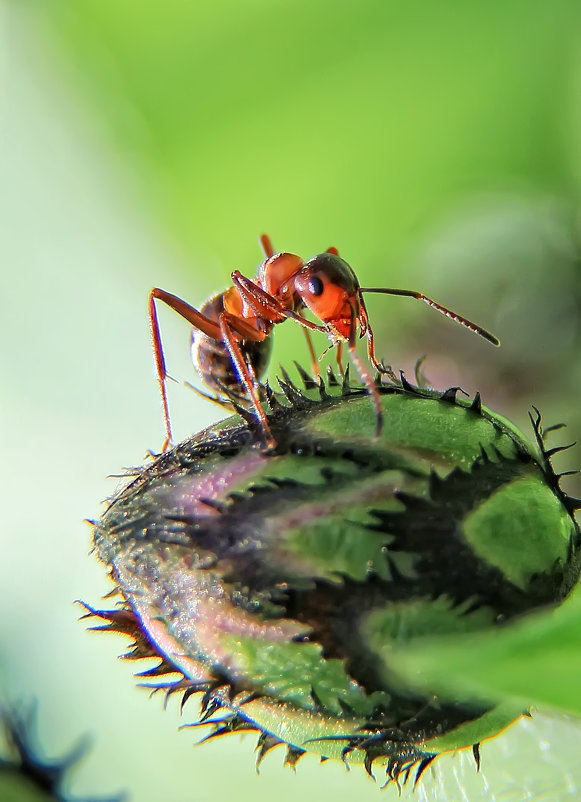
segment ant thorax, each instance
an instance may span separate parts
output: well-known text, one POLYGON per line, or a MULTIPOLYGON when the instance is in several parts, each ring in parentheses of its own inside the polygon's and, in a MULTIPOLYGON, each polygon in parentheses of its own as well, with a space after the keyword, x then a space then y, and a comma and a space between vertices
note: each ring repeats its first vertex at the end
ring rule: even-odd
POLYGON ((288 309, 295 310, 300 304, 294 288, 294 278, 304 265, 304 260, 298 256, 287 252, 275 254, 263 261, 259 267, 256 282, 261 289, 278 300, 288 309))

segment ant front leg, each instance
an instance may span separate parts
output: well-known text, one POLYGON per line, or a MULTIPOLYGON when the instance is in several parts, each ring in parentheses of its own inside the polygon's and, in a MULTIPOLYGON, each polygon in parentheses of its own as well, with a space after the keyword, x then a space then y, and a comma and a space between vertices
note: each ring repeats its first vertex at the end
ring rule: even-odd
POLYGON ((161 395, 166 433, 166 438, 162 447, 162 454, 171 446, 172 435, 166 386, 167 373, 156 306, 156 300, 164 303, 176 312, 194 327, 199 329, 209 336, 217 340, 221 340, 221 333, 218 325, 204 316, 197 310, 178 297, 159 288, 153 288, 149 297, 149 312, 156 368, 161 395))
POLYGON ((316 379, 320 374, 318 362, 310 335, 310 331, 314 330, 323 332, 329 336, 329 330, 327 326, 321 326, 311 322, 304 317, 301 310, 295 312, 287 308, 274 296, 268 293, 257 284, 244 276, 238 271, 233 271, 232 276, 233 282, 243 300, 250 309, 259 317, 273 325, 282 322, 287 319, 292 319, 299 323, 303 328, 311 361, 312 370, 316 379))
POLYGON ((257 284, 244 276, 237 270, 230 275, 244 302, 251 308, 255 315, 261 318, 268 323, 273 324, 280 323, 287 319, 291 319, 297 322, 302 326, 311 330, 323 332, 329 336, 329 327, 313 323, 292 310, 287 308, 274 296, 265 291, 257 284))
POLYGON ((376 357, 375 350, 374 335, 369 320, 365 304, 362 297, 360 297, 360 318, 361 326, 367 338, 367 346, 369 359, 380 375, 388 375, 392 382, 397 382, 397 378, 391 366, 385 366, 383 362, 379 362, 376 357))
MULTIPOLYGON (((257 418, 262 429, 267 450, 273 450, 276 444, 271 432, 266 415, 262 407, 257 390, 257 382, 255 374, 250 368, 245 359, 234 333, 243 321, 227 313, 221 313, 219 319, 221 337, 228 349, 232 361, 248 397, 251 401, 257 418)), ((260 340, 259 333, 255 331, 254 339, 260 340)))

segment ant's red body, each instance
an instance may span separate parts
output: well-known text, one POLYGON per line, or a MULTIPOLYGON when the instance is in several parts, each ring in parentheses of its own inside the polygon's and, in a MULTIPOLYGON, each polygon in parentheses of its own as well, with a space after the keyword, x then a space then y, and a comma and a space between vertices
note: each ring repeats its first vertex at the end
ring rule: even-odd
POLYGON ((172 440, 165 381, 167 376, 155 301, 163 301, 193 326, 192 358, 204 382, 218 392, 225 388, 238 393, 250 400, 269 448, 275 446, 265 413, 260 403, 259 382, 267 367, 272 345, 271 333, 274 325, 291 318, 304 328, 315 374, 319 370, 308 331, 313 330, 324 332, 338 349, 337 358, 339 369, 343 372, 341 356, 343 343, 347 346, 350 356, 367 388, 375 407, 378 434, 382 426, 382 410, 378 391, 370 373, 355 351, 357 335, 366 336, 369 359, 378 372, 393 375, 376 357, 374 339, 362 293, 371 292, 409 296, 421 300, 496 345, 500 342, 489 332, 418 292, 385 288, 361 288, 353 269, 332 248, 306 261, 290 253, 275 253, 269 238, 262 234, 260 241, 266 257, 259 267, 256 279, 250 280, 236 270, 231 274, 233 285, 210 299, 199 311, 176 296, 155 287, 150 293, 149 306, 155 358, 162 399, 166 431, 165 451, 172 440), (302 313, 306 307, 325 325, 320 325, 307 320, 302 313))

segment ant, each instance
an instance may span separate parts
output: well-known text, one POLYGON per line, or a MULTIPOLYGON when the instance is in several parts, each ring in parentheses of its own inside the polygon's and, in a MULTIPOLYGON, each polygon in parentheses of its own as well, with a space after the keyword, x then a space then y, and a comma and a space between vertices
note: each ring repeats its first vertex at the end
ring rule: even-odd
POLYGON ((419 292, 401 289, 360 287, 356 274, 334 247, 305 261, 299 256, 285 252, 276 253, 268 236, 263 233, 260 243, 265 256, 253 281, 236 270, 231 274, 233 285, 210 298, 199 311, 180 298, 159 288, 153 288, 148 299, 155 360, 162 400, 166 434, 163 452, 171 445, 172 437, 166 387, 167 374, 155 301, 162 301, 193 326, 191 349, 193 362, 205 384, 217 392, 216 400, 225 392, 250 401, 269 450, 276 446, 261 403, 259 381, 266 371, 272 347, 272 332, 275 325, 291 319, 300 324, 305 334, 315 376, 320 375, 310 335, 311 330, 323 332, 337 349, 336 355, 339 371, 343 375, 342 350, 345 346, 372 400, 376 415, 376 434, 382 432, 383 414, 379 393, 373 378, 355 350, 357 335, 367 338, 368 358, 377 371, 395 380, 394 372, 376 359, 374 337, 363 298, 363 293, 379 293, 411 297, 420 300, 495 345, 500 341, 489 332, 419 292), (312 322, 303 316, 306 308, 324 325, 312 322))

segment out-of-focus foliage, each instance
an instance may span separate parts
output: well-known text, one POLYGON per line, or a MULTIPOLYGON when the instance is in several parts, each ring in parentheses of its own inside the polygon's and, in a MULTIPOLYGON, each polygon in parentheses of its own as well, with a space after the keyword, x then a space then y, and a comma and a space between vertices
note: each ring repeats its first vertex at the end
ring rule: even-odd
POLYGON ((88 800, 72 799, 67 793, 68 777, 69 771, 88 749, 88 740, 82 740, 73 751, 57 759, 47 759, 41 747, 37 744, 35 712, 33 705, 28 711, 0 709, 0 798, 4 802, 122 802, 123 797, 119 795, 112 797, 88 800))
MULTIPOLYGON (((573 0, 558 0, 550 5, 525 1, 411 3, 249 2, 169 2, 139 11, 127 0, 90 0, 81 4, 52 0, 44 5, 44 24, 74 70, 74 78, 134 170, 142 199, 179 243, 191 281, 191 300, 198 304, 208 291, 223 287, 233 267, 251 275, 259 258, 255 235, 267 229, 278 247, 307 255, 335 243, 366 284, 413 285, 487 324, 501 335, 505 350, 500 355, 402 299, 371 299, 370 305, 383 357, 398 366, 408 367, 420 354, 428 351, 427 373, 437 386, 442 372, 482 390, 489 403, 511 405, 522 420, 531 401, 544 407, 545 415, 566 414, 566 402, 551 403, 558 391, 580 396, 581 370, 573 361, 580 347, 579 184, 581 177, 581 7, 573 0), (446 358, 464 354, 462 369, 454 372, 446 358), (214 254, 209 276, 201 252, 214 254)), ((281 361, 293 353, 297 334, 287 328, 275 354, 281 361)), ((568 422, 581 425, 575 403, 568 422)))
POLYGON ((252 244, 259 225, 268 229, 280 247, 309 252, 335 241, 367 276, 397 275, 399 255, 456 203, 464 203, 476 193, 514 189, 575 194, 581 169, 578 136, 579 101, 576 58, 580 11, 574 0, 557 0, 549 5, 518 0, 483 4, 450 0, 437 3, 347 2, 182 1, 172 0, 137 10, 129 0, 88 0, 82 4, 51 0, 43 4, 45 23, 73 66, 80 90, 88 94, 116 144, 129 155, 142 178, 143 192, 184 246, 194 252, 200 240, 219 253, 226 264, 248 269, 256 259, 252 244))

